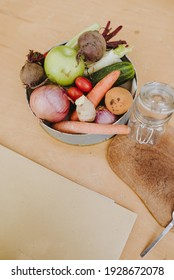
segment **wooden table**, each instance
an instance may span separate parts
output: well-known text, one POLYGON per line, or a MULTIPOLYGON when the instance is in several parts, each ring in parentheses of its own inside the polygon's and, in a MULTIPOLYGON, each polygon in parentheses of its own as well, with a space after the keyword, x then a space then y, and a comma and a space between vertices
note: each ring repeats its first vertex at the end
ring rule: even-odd
MULTIPOLYGON (((135 47, 129 56, 134 63, 138 74, 138 85, 139 89, 144 83, 154 80, 167 83, 174 86, 173 74, 174 56, 173 52, 174 44, 173 30, 174 22, 174 8, 173 1, 167 0, 149 0, 145 1, 131 0, 102 2, 98 0, 89 1, 79 0, 71 1, 51 0, 53 1, 39 0, 24 1, 20 0, 0 0, 0 64, 1 93, 0 112, 1 119, 0 140, 1 144, 54 171, 86 187, 113 199, 119 204, 137 213, 137 220, 120 259, 140 259, 139 255, 142 250, 162 229, 153 218, 134 192, 115 175, 109 166, 106 157, 107 150, 110 140, 100 144, 82 147, 69 145, 58 141, 47 135, 40 126, 27 105, 23 87, 19 78, 19 72, 25 60, 26 55, 30 49, 43 52, 58 43, 69 39, 75 34, 92 23, 99 22, 103 27, 110 19, 114 28, 121 24, 124 26, 117 39, 126 39, 128 43, 135 47)), ((147 255, 144 259, 174 259, 174 232, 169 232, 153 251, 147 255)), ((169 122, 174 126, 174 118, 169 122)))

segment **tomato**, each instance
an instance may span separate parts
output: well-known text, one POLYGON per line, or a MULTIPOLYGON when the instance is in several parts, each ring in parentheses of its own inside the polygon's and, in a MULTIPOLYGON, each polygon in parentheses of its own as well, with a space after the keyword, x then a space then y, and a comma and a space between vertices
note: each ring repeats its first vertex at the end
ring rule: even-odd
POLYGON ((79 88, 75 87, 70 87, 67 91, 68 94, 71 99, 75 101, 77 99, 83 95, 83 93, 79 88))
POLYGON ((91 81, 84 77, 80 76, 81 77, 77 77, 75 80, 75 84, 81 91, 86 93, 90 92, 93 86, 92 85, 91 81))

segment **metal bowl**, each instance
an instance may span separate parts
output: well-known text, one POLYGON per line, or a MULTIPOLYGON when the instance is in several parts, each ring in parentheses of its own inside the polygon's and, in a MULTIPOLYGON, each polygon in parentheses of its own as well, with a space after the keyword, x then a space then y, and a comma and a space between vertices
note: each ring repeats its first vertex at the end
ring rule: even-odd
MULTIPOLYGON (((114 134, 112 135, 108 134, 110 135, 102 134, 104 135, 88 134, 74 134, 59 132, 58 130, 52 129, 50 124, 44 121, 40 120, 39 119, 39 123, 44 130, 50 135, 56 139, 68 144, 77 145, 90 145, 99 143, 107 140, 114 136, 114 134)), ((126 83, 120 86, 127 88, 131 93, 133 97, 134 98, 135 98, 137 89, 137 76, 135 73, 135 76, 133 80, 126 83)), ((128 122, 131 112, 131 107, 127 112, 120 117, 113 125, 116 124, 125 124, 128 122)), ((29 99, 31 92, 28 88, 26 93, 28 102, 29 104, 29 99)), ((124 61, 131 61, 126 57, 124 57, 124 61)))

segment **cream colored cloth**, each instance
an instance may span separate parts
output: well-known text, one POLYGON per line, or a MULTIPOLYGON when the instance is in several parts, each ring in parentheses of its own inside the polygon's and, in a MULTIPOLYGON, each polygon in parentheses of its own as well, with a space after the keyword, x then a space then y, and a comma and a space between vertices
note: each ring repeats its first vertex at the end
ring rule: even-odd
POLYGON ((112 200, 85 188, 49 170, 0 145, 0 174, 1 178, 0 189, 0 219, 1 223, 0 238, 0 259, 43 259, 47 260, 52 259, 87 259, 91 260, 98 259, 118 259, 123 249, 128 238, 136 218, 136 214, 116 204, 112 200))

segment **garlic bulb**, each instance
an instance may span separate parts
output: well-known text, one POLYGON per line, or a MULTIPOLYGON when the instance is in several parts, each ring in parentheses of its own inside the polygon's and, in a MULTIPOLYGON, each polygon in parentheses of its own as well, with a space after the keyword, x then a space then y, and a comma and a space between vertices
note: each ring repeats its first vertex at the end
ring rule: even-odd
POLYGON ((77 114, 80 121, 84 121, 89 122, 95 121, 94 120, 96 116, 96 112, 95 108, 93 104, 87 97, 83 95, 83 96, 80 97, 75 101, 77 114))

